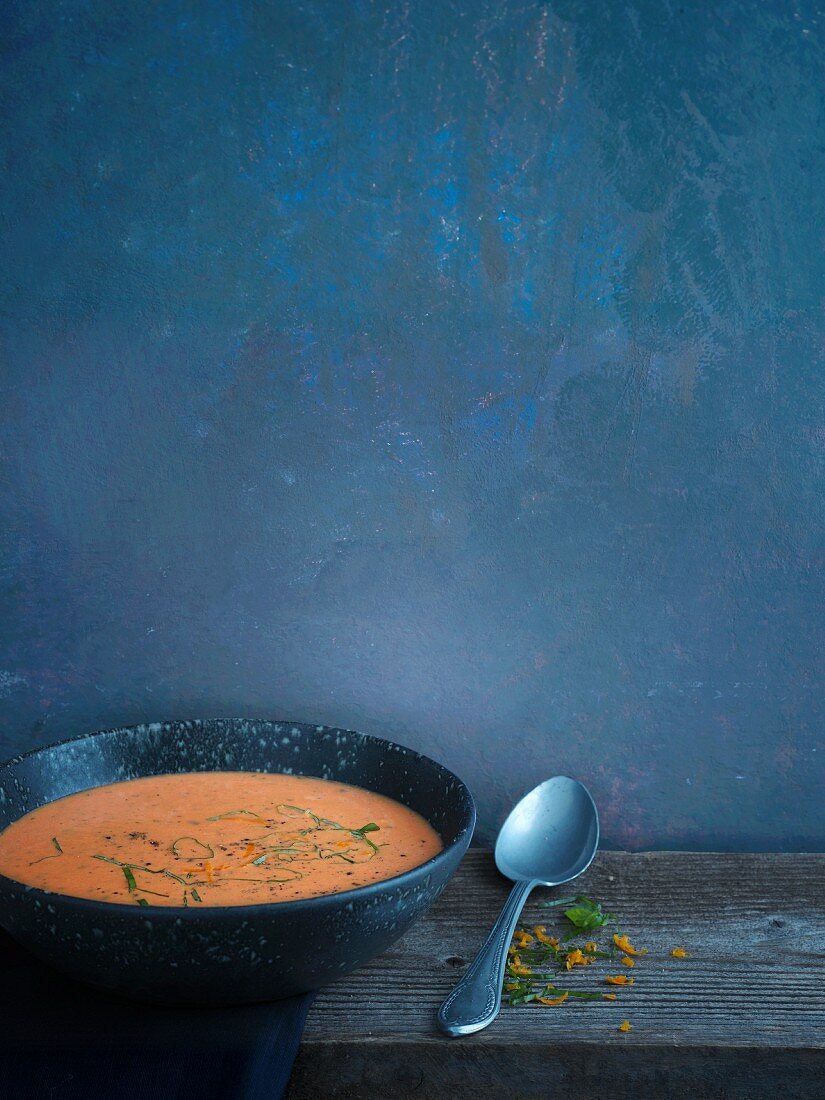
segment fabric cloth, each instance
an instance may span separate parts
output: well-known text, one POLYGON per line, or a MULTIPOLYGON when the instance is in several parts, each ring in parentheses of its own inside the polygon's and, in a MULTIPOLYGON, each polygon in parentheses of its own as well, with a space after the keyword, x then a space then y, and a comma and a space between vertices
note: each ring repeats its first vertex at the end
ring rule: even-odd
POLYGON ((313 994, 262 1005, 204 1009, 165 1008, 129 1002, 69 980, 39 961, 0 931, 0 1000, 4 1009, 0 1033, 0 1093, 9 1100, 161 1100, 279 1100, 284 1094, 313 994))

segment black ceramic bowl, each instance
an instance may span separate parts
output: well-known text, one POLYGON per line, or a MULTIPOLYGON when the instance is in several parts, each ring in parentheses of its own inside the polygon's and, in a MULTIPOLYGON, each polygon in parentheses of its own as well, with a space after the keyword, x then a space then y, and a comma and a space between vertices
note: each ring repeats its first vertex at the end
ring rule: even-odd
POLYGON ((181 772, 226 770, 283 772, 328 778, 358 785, 400 801, 422 815, 439 832, 445 848, 434 858, 402 875, 342 893, 297 901, 217 908, 135 907, 44 892, 0 875, 0 925, 35 954, 73 978, 138 999, 177 1004, 226 1004, 279 999, 328 984, 386 949, 437 899, 470 843, 475 821, 474 801, 464 783, 429 758, 385 740, 335 728, 284 722, 230 719, 163 723, 102 731, 27 753, 0 766, 0 830, 39 805, 87 788, 145 776, 181 772))

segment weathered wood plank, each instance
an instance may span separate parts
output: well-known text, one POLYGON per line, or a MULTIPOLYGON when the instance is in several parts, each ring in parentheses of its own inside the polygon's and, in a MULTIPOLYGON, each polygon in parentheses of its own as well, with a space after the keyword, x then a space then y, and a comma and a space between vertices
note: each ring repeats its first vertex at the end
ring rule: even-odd
MULTIPOLYGON (((582 1097, 759 1097, 780 1089, 784 1097, 816 1097, 815 1077, 825 1070, 825 856, 668 853, 603 853, 572 891, 595 896, 621 917, 622 928, 650 952, 634 969, 635 987, 619 991, 617 1002, 582 1002, 552 1009, 505 1007, 497 1022, 481 1034, 453 1041, 440 1036, 435 1027, 435 1010, 483 939, 508 890, 486 852, 472 851, 439 903, 400 943, 366 968, 321 992, 310 1016, 292 1082, 290 1100, 312 1097, 384 1097, 545 1096, 563 1087, 582 1097), (686 945, 692 957, 675 961, 668 952, 675 945, 686 945), (634 1029, 626 1035, 616 1030, 623 1017, 631 1020, 634 1029)), ((528 921, 552 923, 553 915, 538 904, 562 892, 537 890, 526 911, 528 921)), ((593 973, 578 971, 569 985, 595 989, 593 973)))

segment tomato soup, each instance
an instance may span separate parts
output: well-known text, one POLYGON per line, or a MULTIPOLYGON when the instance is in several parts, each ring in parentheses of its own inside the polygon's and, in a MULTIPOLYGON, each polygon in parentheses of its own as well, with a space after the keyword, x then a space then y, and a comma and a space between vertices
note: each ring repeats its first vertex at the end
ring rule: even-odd
POLYGON ((288 901, 335 893, 396 876, 430 859, 443 848, 438 834, 420 815, 388 797, 340 782, 281 774, 206 771, 148 777, 89 789, 46 804, 13 823, 0 834, 0 873, 17 881, 60 894, 137 906, 227 906, 288 901))

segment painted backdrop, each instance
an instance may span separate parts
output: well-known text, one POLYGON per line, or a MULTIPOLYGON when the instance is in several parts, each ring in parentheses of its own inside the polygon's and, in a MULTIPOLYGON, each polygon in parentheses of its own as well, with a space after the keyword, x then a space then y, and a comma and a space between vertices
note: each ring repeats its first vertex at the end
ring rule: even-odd
POLYGON ((333 723, 390 736, 437 756, 468 780, 479 800, 484 841, 516 795, 556 771, 583 777, 598 798, 608 844, 631 847, 816 848, 825 844, 823 713, 823 362, 825 263, 825 23, 814 2, 431 2, 8 0, 2 7, 3 198, 0 695, 3 755, 100 726, 177 716, 259 715, 333 723))

